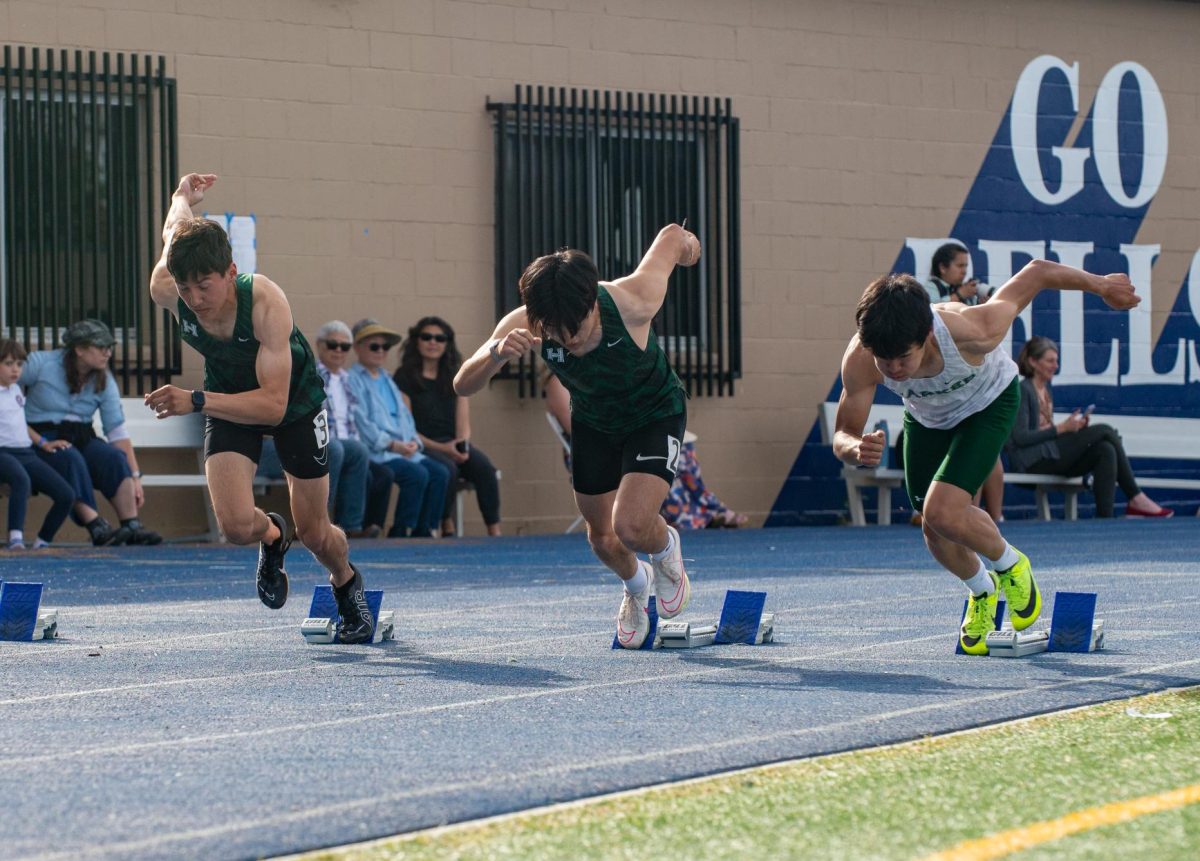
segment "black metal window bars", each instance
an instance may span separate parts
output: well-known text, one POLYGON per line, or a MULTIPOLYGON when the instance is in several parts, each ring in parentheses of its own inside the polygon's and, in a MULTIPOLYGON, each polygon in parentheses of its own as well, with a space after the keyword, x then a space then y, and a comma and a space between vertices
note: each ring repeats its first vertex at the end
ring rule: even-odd
POLYGON ((148 289, 149 272, 159 248, 161 227, 177 175, 176 82, 166 76, 164 56, 86 52, 44 49, 4 46, 0 144, 3 168, 0 213, 0 333, 20 341, 30 350, 55 348, 62 329, 77 319, 94 316, 110 324, 116 338, 112 368, 125 394, 148 392, 181 371, 181 347, 174 318, 152 305, 148 289))
MULTIPOLYGON (((520 304, 516 282, 527 263, 560 247, 575 247, 592 255, 604 280, 631 273, 663 224, 683 221, 700 237, 705 253, 700 266, 675 270, 663 308, 654 321, 655 332, 691 395, 733 395, 734 381, 741 376, 740 295, 739 125, 728 98, 604 91, 516 85, 513 103, 488 101, 495 128, 495 312, 498 319, 520 304)), ((533 360, 527 358, 506 368, 500 377, 518 380, 519 396, 536 396, 540 389, 533 360)))

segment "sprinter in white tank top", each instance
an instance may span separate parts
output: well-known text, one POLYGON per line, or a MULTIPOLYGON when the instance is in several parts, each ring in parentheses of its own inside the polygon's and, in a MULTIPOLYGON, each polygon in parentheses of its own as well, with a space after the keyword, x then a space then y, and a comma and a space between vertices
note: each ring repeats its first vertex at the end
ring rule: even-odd
POLYGON ((986 634, 993 629, 998 587, 1005 591, 1015 629, 1031 626, 1040 613, 1041 599, 1027 558, 1008 544, 989 515, 972 505, 972 497, 996 460, 1016 413, 1007 406, 1016 367, 1001 346, 1015 317, 1044 289, 1083 291, 1100 296, 1112 309, 1127 310, 1141 302, 1125 274, 1099 276, 1056 263, 1035 259, 999 289, 990 301, 980 306, 940 305, 934 313, 923 285, 907 275, 889 275, 869 284, 857 308, 858 331, 849 344, 842 361, 842 390, 835 422, 834 454, 845 463, 874 467, 880 463, 886 440, 882 431, 863 433, 878 384, 901 394, 906 406, 906 479, 911 500, 922 510, 924 538, 933 557, 966 585, 971 595, 960 637, 965 652, 986 655, 986 634), (931 448, 937 469, 928 470, 931 448))

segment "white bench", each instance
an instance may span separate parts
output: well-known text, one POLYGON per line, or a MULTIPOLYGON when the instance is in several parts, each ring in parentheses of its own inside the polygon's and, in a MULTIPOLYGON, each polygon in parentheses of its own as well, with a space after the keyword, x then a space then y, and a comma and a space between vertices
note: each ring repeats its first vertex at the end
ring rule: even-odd
MULTIPOLYGON (((203 445, 204 435, 204 415, 196 413, 159 420, 140 398, 121 398, 125 419, 125 424, 135 451, 146 449, 177 449, 192 451, 197 465, 196 471, 170 474, 144 473, 141 480, 143 488, 156 487, 196 487, 202 489, 208 528, 207 537, 215 542, 221 539, 208 490, 204 467, 203 445)), ((98 434, 102 434, 98 413, 93 423, 98 434)))
MULTIPOLYGON (((845 464, 841 472, 846 484, 848 504, 852 525, 860 526, 867 525, 862 498, 862 487, 874 487, 878 489, 878 509, 877 520, 880 525, 888 525, 891 521, 891 491, 903 485, 904 474, 902 469, 878 467, 866 468, 845 464)), ((1061 492, 1065 497, 1064 515, 1067 520, 1076 520, 1078 515, 1078 495, 1084 488, 1084 479, 1042 474, 1005 472, 1005 484, 1032 486, 1035 492, 1038 514, 1041 520, 1051 520, 1048 493, 1061 492)), ((891 450, 903 426, 903 407, 898 405, 873 404, 864 430, 870 431, 881 419, 887 423, 888 434, 887 447, 891 450)), ((832 446, 837 408, 837 402, 828 401, 821 404, 820 418, 824 443, 832 446)))

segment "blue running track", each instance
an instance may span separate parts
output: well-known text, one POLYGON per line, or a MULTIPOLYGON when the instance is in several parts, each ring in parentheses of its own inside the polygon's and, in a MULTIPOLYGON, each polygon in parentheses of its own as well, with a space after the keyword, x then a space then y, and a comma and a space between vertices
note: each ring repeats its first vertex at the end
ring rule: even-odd
POLYGON ((779 627, 775 645, 713 647, 685 652, 614 652, 609 649, 620 590, 577 535, 352 546, 370 588, 386 589, 384 606, 398 611, 398 641, 366 647, 309 646, 297 631, 322 572, 302 548, 288 555, 293 597, 282 611, 270 612, 254 596, 254 548, 189 546, 9 555, 0 560, 0 578, 45 582, 44 604, 61 608, 62 640, 30 644, 0 643, 0 858, 252 858, 340 844, 733 768, 893 742, 1200 681, 1200 630, 1193 612, 1200 597, 1200 521, 1182 516, 1166 522, 1009 523, 1007 537, 1030 555, 1043 590, 1096 591, 1108 632, 1107 651, 1091 654, 1045 654, 1021 660, 955 657, 955 634, 965 591, 927 558, 919 531, 910 527, 713 531, 683 536, 694 596, 683 618, 715 618, 726 588, 766 590, 779 627))

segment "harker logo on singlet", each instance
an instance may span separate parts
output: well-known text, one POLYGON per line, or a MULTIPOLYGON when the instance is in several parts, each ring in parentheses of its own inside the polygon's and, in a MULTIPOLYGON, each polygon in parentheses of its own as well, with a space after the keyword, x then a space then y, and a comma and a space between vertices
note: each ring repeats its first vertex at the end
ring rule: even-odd
POLYGON ((918 390, 910 388, 906 390, 904 397, 911 399, 916 399, 939 395, 948 394, 958 390, 971 383, 978 376, 973 372, 970 376, 956 381, 949 386, 939 390, 918 390))
POLYGON ((560 363, 565 362, 565 348, 559 347, 554 348, 547 348, 546 355, 547 360, 551 360, 560 363))
POLYGON ((185 333, 189 334, 193 337, 199 337, 199 332, 198 327, 196 324, 186 320, 181 320, 181 327, 185 333))

